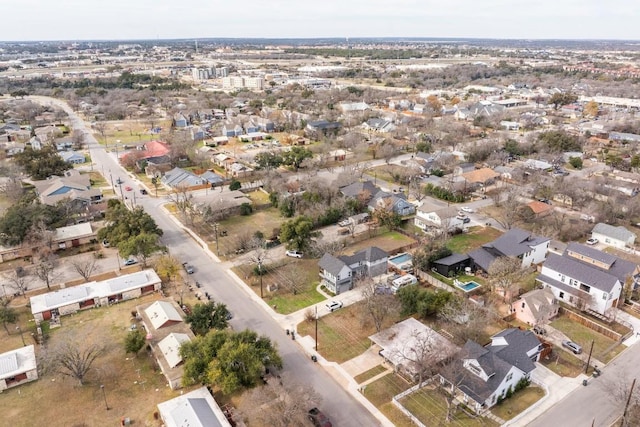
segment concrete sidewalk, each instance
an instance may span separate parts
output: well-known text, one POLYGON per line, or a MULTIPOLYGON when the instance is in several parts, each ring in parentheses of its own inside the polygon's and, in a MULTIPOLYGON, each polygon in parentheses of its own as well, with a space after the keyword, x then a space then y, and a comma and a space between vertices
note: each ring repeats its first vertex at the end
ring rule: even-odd
POLYGON ((527 425, 541 415, 576 389, 583 386, 582 383, 584 379, 588 379, 588 376, 581 374, 575 378, 561 377, 540 363, 536 363, 536 368, 532 374, 532 382, 542 387, 545 391, 545 396, 526 410, 514 418, 504 423, 503 426, 511 426, 518 427, 527 425))

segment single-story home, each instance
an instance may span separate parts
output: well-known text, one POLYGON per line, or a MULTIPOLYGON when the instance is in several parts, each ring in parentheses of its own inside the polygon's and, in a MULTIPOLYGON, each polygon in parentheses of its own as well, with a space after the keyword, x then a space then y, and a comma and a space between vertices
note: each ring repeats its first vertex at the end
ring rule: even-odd
POLYGON ((434 261, 432 267, 439 274, 446 277, 451 277, 465 272, 465 269, 471 266, 471 260, 468 255, 464 254, 453 253, 447 257, 434 261))
POLYGON ((558 314, 559 304, 552 291, 546 287, 542 289, 535 289, 520 296, 518 301, 513 302, 516 318, 522 322, 532 326, 548 323, 554 317, 558 314))
POLYGON ((167 298, 151 303, 137 306, 136 310, 147 333, 147 342, 151 349, 157 362, 171 389, 177 389, 182 387, 182 378, 184 374, 183 361, 179 351, 182 344, 193 339, 194 335, 182 316, 182 310, 172 298, 167 298))
POLYGON ((34 345, 29 345, 0 354, 0 393, 7 389, 18 386, 27 382, 34 381, 38 379, 37 363, 35 354, 34 345))
POLYGON ((84 309, 96 307, 123 300, 135 298, 144 294, 161 290, 161 280, 153 269, 145 270, 112 278, 99 282, 91 282, 34 296, 30 298, 31 311, 37 324, 42 321, 77 312, 84 309))
POLYGON ((622 249, 634 246, 636 235, 623 226, 614 226, 603 223, 597 223, 592 230, 592 238, 598 239, 598 240, 606 245, 622 249))
POLYGON ((161 403, 157 405, 159 414, 165 427, 232 427, 227 418, 207 388, 204 386, 197 389, 161 403))
POLYGON ((79 153, 75 151, 64 151, 59 153, 60 156, 65 162, 75 164, 80 164, 85 163, 86 159, 84 154, 79 153))

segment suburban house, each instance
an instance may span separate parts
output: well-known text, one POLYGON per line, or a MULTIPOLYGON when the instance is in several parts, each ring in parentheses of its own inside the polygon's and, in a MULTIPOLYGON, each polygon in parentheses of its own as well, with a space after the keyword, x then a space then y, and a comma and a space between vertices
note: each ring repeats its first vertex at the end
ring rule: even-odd
POLYGON ((72 170, 65 171, 63 176, 57 176, 47 180, 33 181, 35 187, 41 203, 53 206, 62 200, 67 199, 81 207, 85 207, 91 204, 101 203, 102 199, 102 194, 100 189, 91 187, 90 179, 88 174, 81 174, 76 170, 72 170))
POLYGON ((529 209, 533 217, 537 218, 541 218, 552 213, 554 209, 550 204, 538 201, 537 199, 526 204, 522 209, 529 209))
POLYGON ((169 190, 175 189, 192 190, 205 188, 209 186, 208 182, 203 178, 189 171, 177 167, 165 173, 161 180, 162 185, 169 190))
POLYGON ((181 388, 184 371, 182 365, 183 360, 179 351, 182 344, 195 338, 189 326, 185 323, 181 314, 182 310, 173 299, 169 298, 138 306, 136 310, 147 333, 147 343, 151 348, 157 362, 171 389, 181 388))
POLYGON ((591 310, 603 315, 607 314, 610 308, 617 306, 626 278, 631 277, 637 287, 638 276, 638 266, 634 264, 593 248, 575 243, 570 243, 562 255, 550 253, 543 265, 540 274, 536 279, 544 286, 549 288, 557 299, 582 309, 591 310))
POLYGON ((333 133, 337 132, 341 127, 341 124, 338 122, 323 120, 316 121, 311 121, 307 123, 306 130, 311 132, 324 134, 333 133))
POLYGON ((55 320, 60 316, 75 313, 81 310, 109 304, 124 300, 136 298, 144 294, 161 290, 161 280, 152 268, 141 271, 116 277, 99 282, 91 282, 80 285, 30 297, 31 311, 37 324, 45 320, 55 320))
POLYGON ((516 317, 520 321, 529 325, 534 326, 547 323, 558 314, 559 305, 558 301, 551 290, 547 287, 540 289, 535 289, 520 296, 520 299, 512 304, 514 308, 516 317))
POLYGON ((203 386, 188 393, 182 394, 170 400, 157 404, 158 412, 164 426, 167 427, 232 427, 224 413, 214 399, 207 387, 203 386))
POLYGON ((536 367, 534 362, 538 360, 542 346, 540 342, 532 332, 512 328, 503 331, 492 337, 492 341, 488 346, 484 347, 473 341, 467 341, 460 353, 448 367, 444 369, 440 375, 441 382, 446 385, 453 394, 477 413, 481 412, 495 405, 499 398, 504 398, 509 389, 513 390, 522 378, 529 378, 530 374, 536 367))
POLYGON ((393 132, 396 128, 394 124, 390 121, 385 119, 377 118, 371 118, 362 124, 362 128, 367 131, 371 132, 382 133, 386 133, 393 132))
POLYGON ((522 268, 530 267, 533 264, 538 264, 544 261, 549 245, 551 239, 544 237, 536 236, 524 230, 517 228, 512 228, 494 241, 484 245, 477 249, 468 253, 469 257, 473 260, 473 265, 478 269, 488 272, 491 265, 497 258, 506 256, 519 258, 522 262, 522 268))
POLYGON ((446 257, 432 262, 432 269, 441 275, 447 277, 451 277, 465 273, 467 268, 470 268, 471 260, 469 256, 465 254, 454 253, 446 257))
POLYGON ((56 246, 57 249, 64 249, 78 246, 89 243, 96 238, 96 233, 92 228, 91 224, 87 222, 69 226, 56 228, 51 240, 52 244, 56 246))
POLYGON ((361 182, 356 182, 346 186, 340 188, 340 191, 343 196, 347 198, 359 199, 366 203, 368 203, 374 195, 378 193, 380 190, 373 182, 369 181, 363 181, 361 182))
POLYGON ((38 379, 38 372, 34 345, 30 345, 0 354, 0 393, 5 390, 38 379))
POLYGON ((598 241, 604 243, 605 245, 615 247, 620 249, 624 249, 628 247, 633 247, 635 241, 636 235, 624 227, 622 226, 614 226, 603 223, 597 223, 592 230, 592 238, 598 239, 598 241))
POLYGON ((392 212, 402 216, 410 215, 415 213, 415 206, 406 200, 406 196, 403 194, 394 194, 383 191, 378 191, 368 203, 369 210, 374 211, 380 209, 391 210, 392 212))
POLYGON ((65 162, 75 164, 80 164, 85 163, 86 159, 84 155, 75 151, 63 151, 65 152, 60 152, 59 154, 65 162))
POLYGON ((354 278, 361 276, 374 277, 387 273, 388 253, 377 247, 369 247, 350 256, 343 255, 338 257, 325 253, 319 262, 319 273, 322 284, 326 286, 329 290, 337 295, 345 291, 352 289, 354 284, 354 278))
POLYGON ((181 113, 176 113, 173 118, 172 123, 175 128, 185 128, 187 127, 189 123, 187 118, 181 113))
POLYGON ((120 163, 128 161, 131 156, 138 162, 142 160, 147 160, 153 158, 157 158, 161 157, 166 156, 170 153, 170 149, 169 145, 163 142, 154 140, 146 142, 140 147, 136 150, 132 150, 124 153, 120 156, 120 163))
POLYGON ((425 201, 417 208, 414 223, 417 227, 425 231, 431 228, 434 228, 445 231, 451 231, 463 227, 463 219, 458 213, 458 208, 454 206, 445 207, 425 201))
POLYGON ((459 351, 458 347, 443 336, 414 318, 409 318, 369 337, 372 342, 381 348, 379 354, 394 367, 395 371, 415 381, 419 379, 421 367, 413 361, 422 359, 427 358, 435 365, 441 363, 454 355, 459 351))
POLYGON ((480 169, 475 169, 471 171, 467 172, 461 174, 465 181, 465 187, 468 189, 473 189, 477 187, 486 187, 494 183, 495 179, 501 175, 490 168, 482 168, 480 169))

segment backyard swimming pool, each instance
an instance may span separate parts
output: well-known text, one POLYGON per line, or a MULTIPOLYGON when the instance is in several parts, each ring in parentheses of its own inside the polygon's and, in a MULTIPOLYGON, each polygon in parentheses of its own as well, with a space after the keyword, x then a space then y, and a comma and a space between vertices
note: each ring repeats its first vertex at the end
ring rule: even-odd
POLYGON ((403 253, 392 257, 390 257, 388 261, 393 264, 399 265, 407 262, 411 262, 413 257, 409 254, 407 253, 403 253))
POLYGON ((461 289, 465 292, 469 292, 481 286, 480 284, 474 281, 470 281, 465 283, 463 283, 457 280, 454 280, 454 285, 461 289))

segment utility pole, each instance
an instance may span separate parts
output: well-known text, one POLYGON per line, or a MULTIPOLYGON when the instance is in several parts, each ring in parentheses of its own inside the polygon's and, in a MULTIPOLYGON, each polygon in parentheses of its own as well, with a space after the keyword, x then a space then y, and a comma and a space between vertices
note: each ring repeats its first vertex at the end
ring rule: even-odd
POLYGON ((585 374, 588 374, 589 364, 590 366, 590 360, 591 358, 594 345, 594 340, 592 340, 590 349, 588 358, 585 369, 585 374))
POLYGON ((110 409, 107 402, 105 389, 104 385, 101 384, 100 387, 102 391, 103 396, 105 404, 105 407, 107 411, 110 409))
POLYGON ((262 259, 259 259, 258 261, 258 265, 260 280, 260 293, 262 299, 263 297, 263 286, 262 267, 262 259))
POLYGON ((624 410, 622 417, 621 426, 624 427, 626 426, 626 418, 629 405, 632 397, 633 391, 635 385, 636 379, 634 378, 628 395, 624 410))
POLYGON ((216 248, 217 255, 219 256, 219 252, 218 237, 218 223, 214 223, 213 225, 214 225, 215 234, 216 248))
POLYGON ((315 307, 315 351, 318 351, 318 319, 317 304, 315 307))

